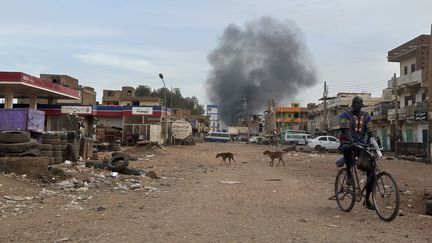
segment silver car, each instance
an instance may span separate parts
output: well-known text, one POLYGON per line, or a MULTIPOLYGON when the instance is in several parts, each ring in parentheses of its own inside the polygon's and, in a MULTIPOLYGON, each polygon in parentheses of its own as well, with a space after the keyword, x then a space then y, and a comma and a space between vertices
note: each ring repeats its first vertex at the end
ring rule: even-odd
POLYGON ((340 146, 340 142, 336 137, 330 136, 320 136, 313 139, 310 139, 308 142, 308 146, 316 150, 321 150, 325 149, 330 150, 336 150, 340 146))

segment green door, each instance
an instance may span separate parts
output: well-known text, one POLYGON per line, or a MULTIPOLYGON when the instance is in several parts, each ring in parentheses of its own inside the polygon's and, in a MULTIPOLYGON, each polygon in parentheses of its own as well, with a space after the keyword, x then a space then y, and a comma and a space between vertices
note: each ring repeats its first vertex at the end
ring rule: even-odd
POLYGON ((382 140, 381 138, 382 145, 384 149, 384 150, 388 150, 388 143, 387 138, 388 140, 387 135, 387 129, 383 129, 382 132, 382 140))
POLYGON ((428 134, 427 129, 423 129, 422 132, 422 138, 423 150, 426 150, 427 148, 427 139, 428 141, 427 134, 428 134))
POLYGON ((406 129, 406 138, 407 142, 413 142, 413 129, 406 129))

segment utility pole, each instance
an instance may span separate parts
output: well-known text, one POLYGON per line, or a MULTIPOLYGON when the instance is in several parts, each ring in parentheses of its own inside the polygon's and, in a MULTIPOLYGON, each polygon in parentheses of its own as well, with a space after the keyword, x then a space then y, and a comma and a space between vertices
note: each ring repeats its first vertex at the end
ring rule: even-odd
POLYGON ((172 99, 173 97, 173 90, 171 85, 171 92, 170 97, 171 95, 170 101, 171 113, 172 115, 173 109, 172 99))
POLYGON ((431 33, 429 37, 429 63, 428 72, 429 76, 428 89, 428 133, 427 138, 428 142, 427 143, 427 164, 430 164, 432 159, 432 154, 431 156, 432 150, 432 119, 432 68, 432 24, 431 26, 431 33))
POLYGON ((328 88, 325 80, 324 83, 323 100, 323 121, 322 126, 325 133, 326 135, 327 133, 328 126, 327 117, 327 104, 326 104, 328 93, 328 88))
POLYGON ((394 101, 395 119, 393 138, 395 154, 397 155, 398 153, 397 144, 399 137, 399 112, 398 114, 399 108, 397 90, 397 84, 396 73, 394 73, 394 75, 392 79, 393 81, 393 90, 395 98, 394 101))

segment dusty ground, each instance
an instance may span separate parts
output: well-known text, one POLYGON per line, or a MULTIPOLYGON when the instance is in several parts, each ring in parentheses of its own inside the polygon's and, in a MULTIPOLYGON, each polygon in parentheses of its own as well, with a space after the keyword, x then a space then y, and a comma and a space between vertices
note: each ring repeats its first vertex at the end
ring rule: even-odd
POLYGON ((109 172, 83 168, 81 173, 69 168, 74 177, 63 182, 51 184, 31 181, 26 178, 0 174, 0 242, 216 242, 363 242, 367 241, 382 242, 432 242, 432 217, 418 216, 424 212, 425 203, 424 193, 431 194, 432 176, 432 166, 414 162, 395 160, 382 160, 383 167, 395 176, 403 193, 401 208, 404 214, 390 223, 382 222, 374 212, 366 210, 362 205, 356 205, 352 212, 344 213, 339 210, 334 200, 328 200, 334 189, 334 181, 337 169, 333 163, 338 154, 321 154, 294 152, 285 155, 286 167, 269 167, 268 160, 261 152, 270 147, 257 145, 204 143, 193 146, 168 146, 166 152, 156 148, 149 150, 134 148, 128 151, 141 159, 137 162, 133 162, 130 167, 154 170, 162 179, 152 179, 145 176, 121 176, 110 179, 109 172), (237 166, 219 166, 220 160, 215 158, 216 153, 227 151, 236 153, 237 166), (237 181, 243 184, 224 184, 220 181, 237 181), (279 179, 282 181, 268 181, 268 179, 279 179))

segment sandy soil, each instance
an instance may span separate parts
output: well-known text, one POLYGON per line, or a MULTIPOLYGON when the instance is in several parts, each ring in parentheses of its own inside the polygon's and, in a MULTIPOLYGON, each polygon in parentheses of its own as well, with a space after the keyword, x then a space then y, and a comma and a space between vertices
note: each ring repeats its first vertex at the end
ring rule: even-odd
MULTIPOLYGON (((44 183, 17 176, 0 174, 0 242, 218 242, 363 242, 367 241, 382 242, 430 242, 432 238, 432 217, 423 216, 425 205, 424 193, 432 194, 432 166, 420 163, 397 160, 382 160, 382 167, 394 175, 403 194, 401 208, 404 216, 398 216, 393 222, 387 223, 379 219, 375 212, 366 209, 358 203, 350 213, 341 212, 334 200, 327 200, 333 194, 335 176, 337 172, 334 162, 338 154, 293 152, 284 155, 286 167, 269 167, 269 159, 261 154, 270 147, 262 145, 204 143, 194 146, 169 146, 166 151, 159 149, 130 148, 127 152, 141 159, 131 163, 130 167, 154 171, 162 178, 154 179, 144 176, 120 176, 112 179, 107 171, 80 167, 80 173, 69 166, 62 165, 74 177, 58 183, 44 183), (218 152, 234 152, 237 166, 219 166, 220 160, 214 157, 218 152), (240 184, 224 184, 223 181, 240 182, 240 184)), ((269 148, 274 151, 282 148, 269 148)))

